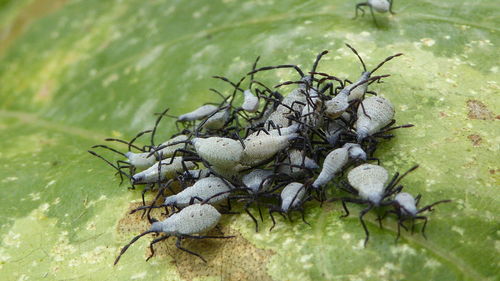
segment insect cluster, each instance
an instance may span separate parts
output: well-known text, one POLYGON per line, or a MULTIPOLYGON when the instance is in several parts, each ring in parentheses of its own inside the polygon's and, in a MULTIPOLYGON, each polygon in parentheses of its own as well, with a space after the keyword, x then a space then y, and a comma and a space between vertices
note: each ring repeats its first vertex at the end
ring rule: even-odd
POLYGON ((360 78, 353 82, 317 70, 320 60, 328 51, 321 52, 316 58, 310 71, 306 72, 296 65, 288 64, 257 68, 258 57, 251 71, 235 82, 220 76, 213 77, 226 83, 230 93, 225 95, 216 89, 209 89, 221 98, 219 102, 204 105, 191 112, 178 116, 167 115, 168 109, 159 114, 153 129, 141 132, 130 141, 109 138, 105 141, 118 142, 127 146, 127 151, 123 152, 106 145, 97 145, 92 148, 108 149, 124 158, 113 162, 93 151, 89 152, 105 161, 116 170, 121 179, 130 181, 132 188, 143 185, 142 206, 131 212, 141 211, 151 224, 150 229, 137 236, 121 250, 115 264, 130 245, 148 233, 164 233, 150 243, 151 257, 154 253, 154 244, 173 236, 177 238, 176 247, 204 260, 201 255, 181 246, 182 239, 228 238, 232 236, 215 236, 201 235, 217 226, 222 214, 234 214, 234 208, 245 211, 254 222, 257 232, 260 224, 253 212, 258 211, 261 222, 264 218, 262 210, 266 210, 273 223, 271 230, 276 224, 274 213, 290 219, 291 211, 299 212, 305 224, 305 201, 340 201, 347 217, 349 213, 346 202, 366 206, 360 213, 359 218, 366 234, 365 245, 369 238, 369 232, 362 217, 372 209, 377 209, 380 223, 386 215, 393 215, 398 221, 398 239, 400 227, 409 230, 406 221, 410 221, 412 230, 415 220, 424 220, 422 231, 423 235, 428 218, 421 213, 432 210, 435 205, 449 200, 439 201, 422 208, 418 208, 420 197, 402 191, 401 180, 418 166, 413 167, 400 176, 398 172, 391 178, 378 159, 373 156, 380 142, 394 137, 392 130, 414 126, 410 124, 395 126, 394 107, 388 99, 376 95, 370 88, 371 83, 381 83, 388 75, 373 75, 382 66, 402 53, 389 56, 369 71, 355 48, 345 44, 358 58, 363 68, 360 78), (293 69, 298 75, 297 80, 284 82, 270 88, 256 78, 269 71, 283 68, 293 69), (166 117, 176 119, 177 133, 163 143, 156 143, 155 137, 160 121, 166 117), (169 216, 161 222, 152 217, 151 209, 164 208, 169 216), (151 143, 142 147, 135 144, 136 139, 149 134, 151 143), (156 192, 154 200, 146 204, 144 194, 149 191, 156 192), (292 89, 286 96, 281 89, 287 85, 292 89))

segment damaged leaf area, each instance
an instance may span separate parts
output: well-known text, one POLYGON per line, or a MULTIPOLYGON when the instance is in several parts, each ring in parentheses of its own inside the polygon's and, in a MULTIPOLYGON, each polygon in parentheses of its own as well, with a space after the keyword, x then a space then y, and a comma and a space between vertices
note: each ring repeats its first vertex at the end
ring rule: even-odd
MULTIPOLYGON (((63 279, 100 280, 425 280, 497 280, 499 275, 500 233, 499 171, 500 115, 498 49, 500 43, 497 1, 395 1, 395 15, 376 14, 379 27, 375 26, 369 13, 353 21, 355 1, 229 1, 96 1, 0 0, 0 207, 0 274, 3 280, 63 279), (180 115, 216 98, 207 89, 212 87, 227 91, 226 85, 209 77, 220 74, 234 80, 245 73, 259 54, 261 66, 291 63, 307 68, 319 52, 325 49, 331 51, 320 63, 319 70, 355 80, 363 69, 356 58, 343 44, 352 44, 371 67, 387 56, 400 52, 405 55, 385 64, 379 74, 392 74, 381 84, 373 84, 373 89, 395 104, 397 124, 415 124, 413 128, 398 130, 395 138, 382 144, 376 155, 390 172, 403 171, 418 163, 421 167, 404 179, 405 189, 413 194, 422 194, 422 205, 449 198, 454 202, 437 206, 430 214, 426 240, 418 233, 422 224, 416 224, 416 233, 403 232, 398 244, 394 241, 397 229, 394 219, 386 219, 381 230, 373 213, 365 216, 371 235, 367 248, 363 248, 364 233, 357 217, 360 208, 352 205, 350 217, 339 219, 343 208, 337 203, 306 203, 306 219, 312 226, 302 223, 297 214, 291 223, 278 216, 276 227, 270 233, 271 221, 265 216, 259 232, 255 233, 253 221, 245 214, 225 216, 214 234, 235 235, 232 239, 220 241, 185 241, 185 246, 201 253, 208 260, 207 264, 175 248, 175 237, 158 244, 154 258, 146 262, 151 235, 142 238, 129 249, 116 267, 113 262, 121 247, 149 226, 138 214, 128 215, 129 210, 139 204, 142 189, 128 190, 110 168, 87 153, 87 149, 107 137, 132 138, 138 131, 152 128, 156 113, 169 106, 171 115, 180 115)), ((290 70, 268 71, 257 77, 270 85, 297 78, 290 70)), ((167 138, 176 129, 173 120, 166 119, 160 126, 156 139, 167 138)))

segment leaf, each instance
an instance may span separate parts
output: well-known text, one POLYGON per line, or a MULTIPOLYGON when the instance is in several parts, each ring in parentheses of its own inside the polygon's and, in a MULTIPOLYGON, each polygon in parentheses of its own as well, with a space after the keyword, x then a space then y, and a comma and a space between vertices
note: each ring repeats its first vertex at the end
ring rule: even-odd
MULTIPOLYGON (((7 0, 0 2, 0 128, 1 136, 0 203, 2 207, 1 225, 0 274, 8 279, 90 279, 213 280, 226 279, 279 280, 493 280, 498 278, 499 201, 498 132, 498 66, 499 24, 496 1, 395 1, 396 15, 375 14, 380 27, 374 25, 369 15, 352 21, 355 2, 349 1, 91 1, 7 0), (379 229, 374 214, 367 215, 371 234, 368 248, 361 247, 364 234, 357 218, 360 208, 352 205, 350 218, 338 219, 343 210, 338 203, 308 204, 306 217, 311 227, 300 222, 288 223, 279 218, 277 227, 269 233, 270 221, 267 217, 259 233, 255 233, 252 221, 244 214, 224 218, 222 231, 238 237, 229 241, 204 241, 188 243, 187 247, 198 249, 209 261, 207 265, 176 249, 171 240, 160 245, 154 258, 146 263, 148 238, 144 238, 132 246, 116 268, 112 263, 120 248, 148 225, 126 212, 140 200, 141 190, 127 190, 109 167, 85 151, 106 137, 132 138, 138 131, 152 127, 156 113, 169 106, 171 114, 178 115, 218 97, 206 90, 211 87, 223 89, 226 85, 209 77, 220 74, 235 80, 248 71, 256 56, 261 55, 260 66, 294 62, 307 70, 319 51, 327 49, 331 52, 320 62, 320 70, 354 80, 362 69, 354 55, 344 47, 344 42, 355 46, 370 67, 398 51, 406 54, 384 66, 380 72, 392 74, 384 84, 377 84, 372 88, 396 104, 398 124, 413 123, 416 127, 397 131, 396 138, 381 145, 377 155, 391 172, 404 171, 416 163, 421 167, 403 180, 406 187, 413 194, 422 193, 424 205, 442 199, 452 199, 454 203, 439 205, 430 215, 426 241, 419 233, 403 232, 399 243, 395 245, 396 223, 393 219, 384 220, 384 229, 379 229)), ((288 71, 270 71, 261 77, 271 83, 296 77, 288 71)), ((173 120, 165 120, 156 139, 165 138, 175 130, 173 120)))

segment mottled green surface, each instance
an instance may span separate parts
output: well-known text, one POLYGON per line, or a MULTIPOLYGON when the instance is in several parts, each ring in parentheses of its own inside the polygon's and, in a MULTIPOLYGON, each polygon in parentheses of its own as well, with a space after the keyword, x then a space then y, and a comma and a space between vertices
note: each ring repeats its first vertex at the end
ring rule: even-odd
MULTIPOLYGON (((465 1, 395 1, 395 16, 377 15, 381 26, 376 28, 369 16, 352 21, 355 1, 218 1, 91 1, 14 0, 0 2, 0 222, 0 274, 2 280, 63 279, 104 280, 108 279, 191 280, 269 279, 280 280, 498 280, 500 275, 499 164, 499 91, 498 66, 500 14, 497 0, 465 1), (363 233, 355 214, 360 208, 353 207, 354 216, 340 220, 341 209, 338 204, 308 205, 307 218, 313 226, 280 222, 274 231, 268 233, 269 221, 265 222, 263 231, 256 235, 250 218, 242 215, 226 219, 224 231, 239 236, 232 242, 226 241, 202 252, 209 260, 207 266, 172 247, 170 239, 151 262, 145 262, 147 238, 130 248, 117 267, 111 265, 120 247, 147 226, 132 223, 125 215, 130 202, 139 198, 141 190, 129 191, 112 176, 113 171, 85 151, 108 136, 132 137, 137 131, 153 126, 154 113, 168 106, 173 114, 179 114, 215 97, 205 89, 226 86, 209 76, 219 74, 235 79, 245 72, 257 55, 262 55, 261 64, 295 63, 308 68, 318 52, 325 49, 332 51, 321 63, 320 70, 355 79, 361 70, 357 59, 342 45, 346 42, 356 46, 369 65, 374 65, 387 56, 401 51, 406 55, 384 66, 383 72, 393 75, 373 88, 396 104, 398 123, 414 123, 416 128, 397 131, 397 138, 383 145, 378 154, 390 171, 404 170, 418 162, 422 167, 403 181, 411 193, 424 193, 423 204, 450 197, 454 203, 439 206, 431 215, 426 240, 419 235, 404 233, 399 243, 394 244, 395 222, 387 219, 384 231, 377 228, 374 216, 368 215, 371 240, 366 250, 362 246, 363 233)), ((268 82, 295 78, 294 72, 268 72, 268 82)), ((174 130, 172 122, 165 122, 159 138, 174 130)))

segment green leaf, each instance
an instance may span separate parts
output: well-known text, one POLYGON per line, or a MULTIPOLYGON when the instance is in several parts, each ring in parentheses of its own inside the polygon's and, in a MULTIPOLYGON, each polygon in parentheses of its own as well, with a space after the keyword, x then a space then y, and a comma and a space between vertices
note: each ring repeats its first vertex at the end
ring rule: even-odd
MULTIPOLYGON (((496 0, 465 1, 395 1, 395 15, 376 14, 379 26, 375 26, 369 15, 353 20, 355 1, 180 1, 98 1, 0 0, 0 183, 1 226, 0 275, 9 280, 53 279, 247 280, 499 280, 499 226, 498 107, 498 61, 499 29, 498 4, 496 0), (423 193, 422 203, 427 204, 442 199, 453 199, 452 203, 440 205, 430 215, 426 241, 419 233, 403 232, 399 243, 395 245, 396 223, 393 219, 384 220, 384 229, 379 229, 373 212, 367 216, 371 237, 367 248, 361 247, 364 234, 358 219, 359 207, 351 207, 351 216, 341 220, 342 208, 339 203, 307 204, 306 218, 311 227, 297 220, 292 224, 279 218, 277 227, 269 233, 270 221, 267 217, 257 234, 249 217, 244 214, 223 218, 223 232, 238 236, 227 241, 202 241, 185 243, 206 257, 208 265, 176 249, 172 240, 162 243, 152 261, 146 262, 148 238, 144 238, 132 246, 115 268, 112 264, 121 247, 135 235, 146 229, 146 223, 126 212, 140 200, 141 190, 128 190, 105 164, 85 151, 106 137, 132 138, 138 131, 152 127, 156 113, 168 107, 175 116, 216 98, 207 88, 227 89, 226 85, 209 77, 220 74, 235 80, 248 71, 256 56, 261 55, 260 65, 295 63, 307 69, 320 51, 326 49, 331 51, 320 63, 320 70, 355 80, 361 71, 361 65, 343 43, 355 45, 370 67, 398 51, 406 54, 384 66, 380 72, 392 74, 385 82, 373 88, 396 105, 398 124, 413 123, 415 128, 398 130, 394 139, 381 145, 377 155, 391 172, 404 171, 416 163, 421 167, 403 180, 406 187, 412 194, 423 193)), ((260 77, 270 83, 296 78, 291 71, 270 71, 260 77)), ((175 131, 173 119, 161 124, 158 141, 175 131)))

